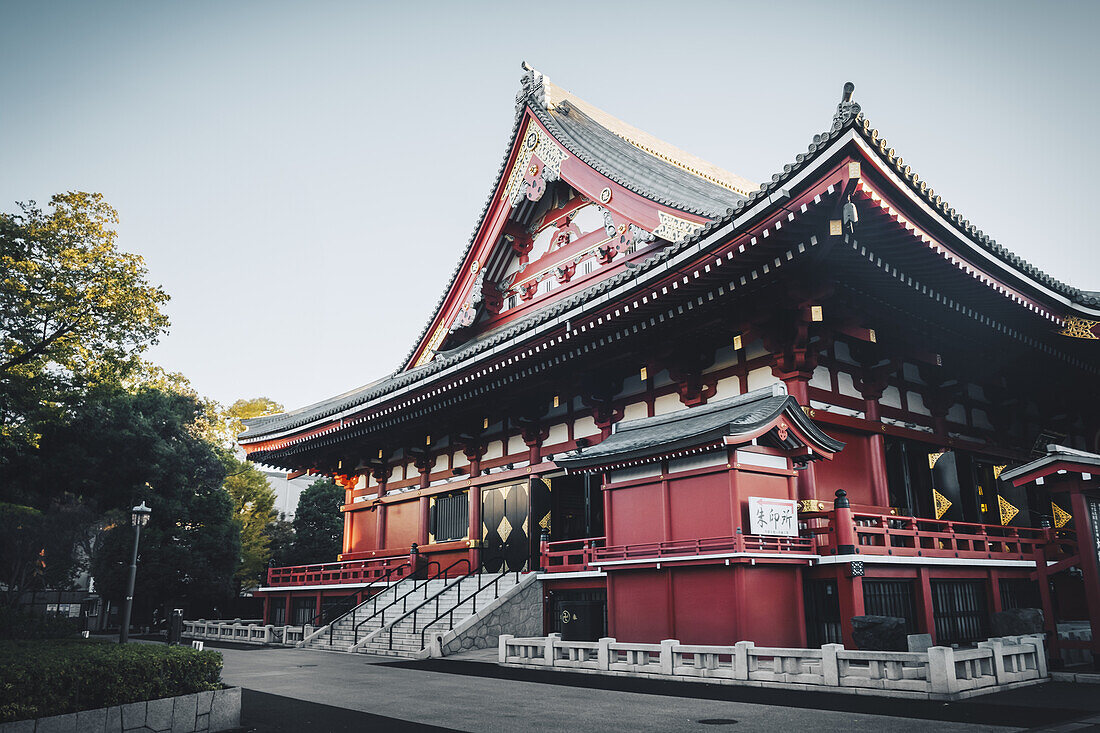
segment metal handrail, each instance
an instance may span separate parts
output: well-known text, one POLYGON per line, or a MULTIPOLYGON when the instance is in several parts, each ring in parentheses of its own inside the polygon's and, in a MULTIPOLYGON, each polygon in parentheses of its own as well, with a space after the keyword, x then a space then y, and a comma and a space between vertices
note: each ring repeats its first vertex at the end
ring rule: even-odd
POLYGON ((354 628, 354 645, 358 645, 360 628, 363 624, 381 614, 383 627, 385 623, 385 612, 400 601, 402 602, 402 613, 407 612, 407 603, 408 597, 420 588, 424 588, 424 597, 427 601, 427 583, 444 575, 457 565, 465 563, 467 567, 467 574, 469 574, 470 563, 466 557, 453 563, 444 569, 439 570, 440 564, 435 561, 430 561, 427 566, 429 570, 433 564, 437 569, 435 575, 429 572, 426 578, 418 580, 408 592, 392 601, 380 610, 376 609, 374 613, 357 623, 354 628))
MULTIPOLYGON (((411 561, 404 564, 392 567, 385 572, 381 577, 376 579, 363 588, 355 592, 352 596, 360 596, 370 589, 377 583, 384 582, 388 582, 390 575, 394 572, 411 566, 411 561)), ((332 646, 335 625, 349 614, 352 614, 359 605, 369 599, 369 595, 365 600, 355 604, 349 609, 329 622, 329 645, 332 646)))
MULTIPOLYGON (((448 616, 448 630, 452 630, 454 626, 453 621, 453 613, 462 605, 474 598, 473 610, 476 614, 476 598, 479 593, 491 585, 494 589, 494 600, 499 599, 499 582, 509 573, 505 572, 499 574, 488 584, 482 584, 483 573, 478 575, 478 588, 464 600, 461 597, 461 582, 459 586, 459 594, 455 604, 450 608, 440 613, 439 610, 438 595, 436 599, 436 608, 437 616, 421 628, 421 649, 425 647, 427 630, 445 616, 448 616)), ((390 649, 392 649, 393 627, 391 626, 389 639, 390 649)), ((416 633, 416 620, 414 609, 413 628, 413 633, 416 633)), ((517 585, 519 580, 520 571, 514 571, 517 585)))

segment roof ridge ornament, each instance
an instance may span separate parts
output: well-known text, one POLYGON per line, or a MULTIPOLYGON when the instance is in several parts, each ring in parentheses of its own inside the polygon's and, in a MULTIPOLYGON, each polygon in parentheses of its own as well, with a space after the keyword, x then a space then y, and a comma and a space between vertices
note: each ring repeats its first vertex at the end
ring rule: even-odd
POLYGON ((841 100, 833 117, 833 129, 839 129, 851 120, 857 117, 861 111, 861 107, 858 102, 851 101, 855 87, 853 82, 848 81, 844 85, 841 100))
POLYGON ((521 89, 516 98, 517 105, 521 105, 528 101, 534 102, 547 109, 551 109, 552 103, 550 92, 551 86, 549 78, 532 67, 525 61, 521 61, 521 68, 526 72, 520 79, 521 89))

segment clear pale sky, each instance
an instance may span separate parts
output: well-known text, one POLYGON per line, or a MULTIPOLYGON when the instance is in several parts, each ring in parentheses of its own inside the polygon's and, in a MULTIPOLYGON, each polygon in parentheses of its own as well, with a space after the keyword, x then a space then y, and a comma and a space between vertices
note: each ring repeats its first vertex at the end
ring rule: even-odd
POLYGON ((1100 162, 1096 140, 1099 2, 744 3, 738 2, 507 3, 227 2, 24 2, 0 1, 0 211, 71 188, 102 192, 121 214, 120 247, 145 256, 151 279, 170 292, 171 333, 150 354, 163 367, 186 374, 200 392, 223 402, 262 394, 295 408, 371 381, 397 368, 427 320, 475 224, 508 141, 522 59, 557 83, 621 119, 751 180, 766 180, 828 127, 844 81, 851 79, 866 115, 913 168, 974 224, 1047 272, 1079 288, 1100 289, 1094 181, 1100 162))

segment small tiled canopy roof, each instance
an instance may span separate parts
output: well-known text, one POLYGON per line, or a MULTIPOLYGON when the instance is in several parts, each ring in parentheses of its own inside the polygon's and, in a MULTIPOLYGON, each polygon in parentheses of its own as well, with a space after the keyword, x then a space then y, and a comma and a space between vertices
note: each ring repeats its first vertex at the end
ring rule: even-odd
POLYGON ((1019 485, 1018 479, 1046 475, 1053 473, 1065 466, 1071 466, 1075 469, 1093 473, 1100 474, 1100 455, 1054 444, 1049 444, 1045 455, 1019 466, 1002 472, 1000 476, 1001 480, 1015 483, 1019 485))
MULTIPOLYGON (((845 444, 825 434, 804 413, 797 401, 785 393, 782 383, 755 390, 739 396, 668 414, 618 423, 614 433, 598 445, 578 453, 555 457, 555 463, 573 471, 658 457, 686 449, 722 442, 729 438, 735 445, 741 437, 745 443, 779 425, 782 418, 812 444, 812 448, 830 455, 842 449, 845 444)), ((787 434, 781 441, 787 448, 797 448, 803 442, 787 434)))

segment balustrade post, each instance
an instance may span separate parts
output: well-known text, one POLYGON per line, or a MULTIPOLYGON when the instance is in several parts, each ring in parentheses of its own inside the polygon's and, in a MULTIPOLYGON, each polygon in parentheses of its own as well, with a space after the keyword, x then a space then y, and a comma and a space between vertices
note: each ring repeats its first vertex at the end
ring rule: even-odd
POLYGON ((612 637, 603 637, 598 640, 597 660, 599 669, 605 671, 610 671, 610 659, 611 655, 610 644, 615 643, 616 639, 612 637))
POLYGON ((928 679, 933 693, 955 693, 959 691, 959 684, 956 674, 954 651, 951 647, 935 646, 928 649, 928 679))
POLYGON ((836 541, 836 553, 842 555, 855 554, 856 548, 854 519, 845 490, 840 489, 835 492, 834 512, 833 517, 836 541))
POLYGON ((498 638, 498 663, 502 664, 506 662, 508 654, 507 649, 508 642, 514 638, 514 635, 508 634, 500 634, 498 638))
POLYGON ((551 633, 547 635, 544 647, 544 664, 547 666, 553 666, 556 658, 555 643, 561 639, 561 633, 551 633))
POLYGON ((754 643, 750 641, 739 641, 734 645, 733 664, 733 678, 737 680, 748 680, 750 667, 748 649, 754 647, 754 643))
POLYGON ((674 672, 674 647, 680 644, 679 640, 669 639, 660 641, 660 655, 659 659, 660 669, 660 673, 664 675, 672 675, 674 672))
POLYGON ((822 644, 822 672, 824 685, 829 686, 840 686, 840 681, 838 652, 844 649, 843 644, 822 644))
POLYGON ((991 650, 992 654, 992 667, 996 680, 996 684, 1004 684, 1008 682, 1006 678, 1006 673, 1003 648, 1004 645, 1001 639, 991 639, 976 643, 977 647, 983 649, 987 648, 991 650))

